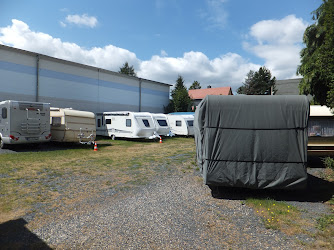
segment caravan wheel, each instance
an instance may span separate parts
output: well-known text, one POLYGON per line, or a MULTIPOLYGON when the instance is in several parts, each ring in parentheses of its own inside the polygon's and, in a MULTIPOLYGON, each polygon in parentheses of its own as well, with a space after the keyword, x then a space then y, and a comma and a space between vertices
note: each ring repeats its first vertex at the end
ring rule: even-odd
POLYGON ((4 149, 6 147, 1 137, 0 139, 0 149, 4 149))
POLYGON ((111 136, 112 140, 115 140, 115 135, 113 135, 111 136))

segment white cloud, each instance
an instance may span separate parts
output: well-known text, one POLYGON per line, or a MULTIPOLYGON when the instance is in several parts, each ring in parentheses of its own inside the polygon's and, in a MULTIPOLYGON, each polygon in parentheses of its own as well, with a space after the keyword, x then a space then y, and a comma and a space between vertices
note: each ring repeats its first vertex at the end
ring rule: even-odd
POLYGON ((224 7, 224 3, 225 3, 229 0, 206 0, 207 8, 204 10, 200 10, 199 12, 199 16, 204 19, 207 20, 209 29, 224 29, 226 26, 227 22, 228 14, 224 7))
POLYGON ((98 23, 98 21, 96 17, 92 16, 88 16, 87 14, 82 14, 84 15, 68 15, 66 18, 66 23, 71 24, 72 24, 80 26, 84 26, 92 28, 96 27, 96 26, 98 23))
POLYGON ((168 54, 165 50, 161 50, 160 54, 163 58, 164 57, 168 56, 168 54))
POLYGON ((194 80, 199 81, 204 88, 209 84, 213 87, 230 86, 235 90, 240 86, 249 70, 257 70, 260 66, 246 61, 239 54, 230 53, 211 60, 207 56, 201 52, 196 52, 193 51, 184 53, 183 57, 177 57, 179 58, 154 56, 148 61, 141 62, 139 71, 137 76, 155 80, 159 80, 163 82, 174 84, 178 75, 182 75, 188 88, 194 80))
POLYGON ((67 24, 62 21, 59 22, 62 27, 67 27, 67 24))
MULTIPOLYGON (((211 59, 201 52, 192 51, 184 53, 182 57, 169 57, 165 50, 161 50, 160 55, 154 55, 150 60, 142 61, 136 57, 136 54, 128 50, 111 45, 86 49, 74 43, 65 42, 58 38, 56 38, 44 33, 31 31, 28 25, 21 21, 13 19, 12 25, 5 27, 0 27, 0 43, 3 44, 55 57, 116 71, 127 61, 131 65, 133 65, 139 77, 174 84, 179 74, 184 77, 187 87, 195 80, 199 81, 204 87, 210 84, 214 87, 223 86, 232 86, 234 91, 239 87, 244 80, 249 70, 257 70, 261 66, 250 62, 235 53, 230 53, 211 59)), ((280 79, 284 79, 295 77, 296 68, 300 61, 299 53, 302 47, 302 36, 307 24, 294 16, 288 16, 280 20, 267 20, 256 23, 252 26, 244 44, 244 48, 265 61, 264 65, 270 69, 273 75, 280 79)))
POLYGON ((245 49, 253 53, 258 57, 264 59, 265 63, 265 66, 269 68, 274 76, 278 79, 284 79, 296 77, 296 71, 297 67, 300 63, 300 51, 303 47, 302 42, 303 34, 308 24, 301 19, 297 18, 293 15, 290 15, 280 20, 267 20, 261 21, 255 24, 250 28, 249 37, 253 38, 256 42, 245 42, 244 45, 245 49))
POLYGON ((64 42, 60 39, 56 38, 44 33, 31 31, 28 25, 21 21, 13 19, 11 26, 4 27, 0 27, 0 43, 18 48, 43 54, 58 58, 77 62, 116 71, 127 61, 135 67, 138 67, 139 61, 134 53, 127 50, 112 45, 108 45, 102 48, 97 48, 85 49, 74 43, 64 42))

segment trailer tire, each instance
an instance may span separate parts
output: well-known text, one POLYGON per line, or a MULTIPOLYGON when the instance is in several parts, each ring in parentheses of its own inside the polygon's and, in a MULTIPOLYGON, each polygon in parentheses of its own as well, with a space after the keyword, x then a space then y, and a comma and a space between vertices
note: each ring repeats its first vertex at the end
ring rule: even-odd
POLYGON ((115 140, 115 135, 114 134, 111 136, 112 140, 115 140))
POLYGON ((1 137, 0 140, 0 149, 5 149, 6 147, 6 146, 3 141, 1 137))

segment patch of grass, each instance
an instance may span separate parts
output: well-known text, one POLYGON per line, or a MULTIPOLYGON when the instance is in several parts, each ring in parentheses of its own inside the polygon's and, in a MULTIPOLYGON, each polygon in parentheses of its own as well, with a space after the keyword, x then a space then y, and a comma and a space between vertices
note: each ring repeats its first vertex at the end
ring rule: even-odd
POLYGON ((334 206, 334 196, 333 194, 331 198, 328 202, 328 204, 334 206))
POLYGON ((330 226, 330 225, 334 225, 334 214, 331 214, 327 215, 327 214, 317 219, 317 228, 323 231, 331 227, 330 226))
POLYGON ((246 200, 246 204, 253 208, 257 215, 261 216, 265 226, 268 229, 281 230, 288 234, 293 234, 297 232, 303 232, 303 226, 304 222, 300 218, 300 211, 296 207, 292 206, 285 202, 280 202, 270 199, 256 199, 250 198, 246 200))
POLYGON ((321 248, 326 249, 333 249, 334 243, 334 209, 333 209, 331 214, 324 215, 317 219, 317 223, 316 226, 320 231, 317 232, 315 236, 315 242, 310 246, 314 249, 317 249, 321 248))
POLYGON ((64 143, 64 150, 33 152, 27 152, 15 154, 0 154, 0 161, 3 165, 0 169, 0 223, 20 216, 33 209, 35 203, 42 202, 50 207, 59 206, 60 201, 67 204, 98 195, 99 193, 112 188, 122 190, 146 184, 158 174, 168 174, 174 171, 190 170, 192 161, 195 155, 195 144, 193 138, 176 138, 166 139, 162 143, 151 141, 142 141, 113 140, 104 138, 97 142, 98 148, 97 152, 90 147, 67 147, 64 143))
POLYGON ((329 181, 334 181, 334 159, 330 157, 326 157, 322 159, 322 161, 324 165, 326 168, 326 170, 324 172, 324 178, 329 181))

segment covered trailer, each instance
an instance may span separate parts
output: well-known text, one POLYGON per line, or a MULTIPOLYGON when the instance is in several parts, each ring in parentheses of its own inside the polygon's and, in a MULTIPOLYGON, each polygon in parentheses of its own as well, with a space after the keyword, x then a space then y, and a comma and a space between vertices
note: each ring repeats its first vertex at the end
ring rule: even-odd
POLYGON ((195 115, 194 123, 197 160, 202 172, 204 183, 212 187, 222 186, 229 187, 239 187, 257 189, 300 189, 305 188, 307 181, 307 174, 306 170, 308 133, 307 129, 309 113, 309 102, 306 96, 206 96, 198 106, 195 115))
POLYGON ((0 102, 0 148, 4 148, 8 144, 40 143, 50 141, 51 137, 49 120, 50 121, 50 103, 15 101, 11 100, 8 100, 0 102))
POLYGON ((58 108, 52 107, 50 110, 50 123, 51 127, 52 141, 63 142, 76 142, 84 144, 92 144, 96 137, 96 133, 95 114, 91 112, 85 111, 81 111, 68 108, 58 108))

